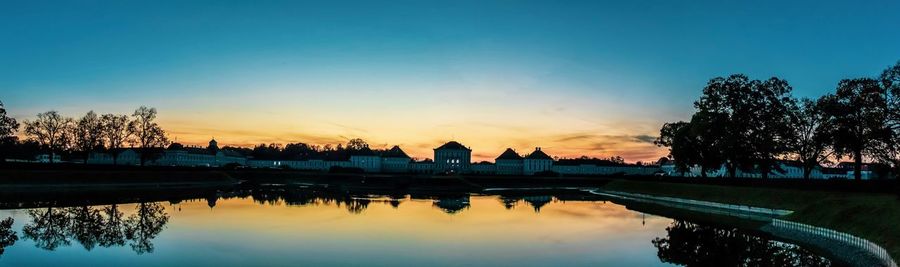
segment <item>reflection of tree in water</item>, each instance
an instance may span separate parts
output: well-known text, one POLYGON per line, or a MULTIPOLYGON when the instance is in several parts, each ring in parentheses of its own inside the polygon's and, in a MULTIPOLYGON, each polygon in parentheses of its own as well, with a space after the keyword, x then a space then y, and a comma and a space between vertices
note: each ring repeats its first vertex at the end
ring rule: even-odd
POLYGON ((545 196, 527 196, 523 197, 524 201, 530 204, 534 209, 535 213, 539 212, 542 207, 552 201, 552 196, 547 195, 545 196))
POLYGON ((664 262, 692 266, 830 266, 830 261, 794 245, 767 240, 753 235, 747 234, 736 228, 723 228, 696 224, 676 219, 666 230, 669 236, 652 240, 653 245, 658 249, 658 256, 664 262))
POLYGON ((125 243, 125 224, 123 218, 123 213, 119 210, 117 205, 113 204, 102 209, 103 218, 103 222, 100 235, 99 236, 99 244, 104 247, 119 246, 123 246, 125 243))
POLYGON ((14 218, 9 217, 3 220, 0 220, 0 256, 4 253, 6 247, 13 245, 18 239, 18 237, 15 232, 11 229, 14 222, 14 218))
POLYGON ((521 199, 521 197, 505 196, 500 195, 499 199, 507 210, 512 209, 521 199))
POLYGON ((23 237, 35 241, 36 246, 48 250, 53 250, 60 246, 67 246, 71 244, 71 240, 75 240, 89 251, 98 245, 102 247, 123 246, 127 243, 131 244, 132 249, 139 254, 153 251, 152 239, 156 237, 163 229, 169 218, 162 205, 155 203, 142 203, 137 205, 135 213, 123 220, 123 212, 119 210, 118 205, 112 205, 101 208, 97 208, 86 206, 66 208, 57 208, 35 209, 28 211, 31 221, 23 227, 23 237))
POLYGON ((153 252, 154 248, 151 241, 162 231, 169 218, 168 214, 166 214, 163 206, 157 203, 140 203, 137 208, 134 214, 130 215, 125 222, 125 235, 127 239, 131 241, 130 245, 134 251, 140 254, 148 252, 153 252))
POLYGON ((456 214, 470 206, 470 198, 468 194, 464 196, 452 197, 440 197, 433 202, 433 206, 440 208, 443 211, 448 214, 456 214))
POLYGON ((86 206, 77 207, 67 208, 66 211, 69 215, 72 221, 68 224, 68 234, 81 244, 86 250, 91 250, 98 244, 104 222, 99 210, 86 206))
POLYGON ((48 250, 53 250, 60 246, 66 246, 70 244, 68 237, 68 233, 70 221, 67 213, 63 210, 49 207, 45 209, 34 209, 27 211, 31 219, 31 224, 26 224, 23 228, 23 238, 35 240, 35 246, 48 250))

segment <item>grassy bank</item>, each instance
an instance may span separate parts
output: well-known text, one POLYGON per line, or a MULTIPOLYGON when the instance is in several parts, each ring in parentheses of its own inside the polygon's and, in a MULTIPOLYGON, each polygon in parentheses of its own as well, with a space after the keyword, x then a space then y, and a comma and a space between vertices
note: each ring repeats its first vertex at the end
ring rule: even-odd
POLYGON ((714 185, 703 185, 679 183, 651 182, 616 180, 605 185, 602 189, 701 200, 761 207, 794 210, 793 214, 786 216, 787 220, 828 228, 852 234, 867 239, 880 245, 889 251, 894 259, 900 259, 900 199, 897 195, 876 193, 852 193, 829 191, 724 186, 714 185))

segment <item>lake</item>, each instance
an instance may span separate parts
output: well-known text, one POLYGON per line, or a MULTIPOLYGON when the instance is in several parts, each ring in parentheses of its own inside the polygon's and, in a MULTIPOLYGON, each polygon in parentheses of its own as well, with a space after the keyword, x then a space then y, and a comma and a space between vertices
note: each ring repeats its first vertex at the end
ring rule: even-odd
POLYGON ((674 266, 790 265, 831 266, 832 261, 799 246, 773 240, 751 229, 719 222, 717 218, 692 220, 695 216, 685 217, 628 206, 577 190, 512 190, 489 193, 455 192, 406 192, 350 191, 314 186, 255 186, 235 189, 196 191, 154 198, 127 196, 87 198, 80 196, 49 200, 29 199, 19 202, 2 203, 0 230, 0 266, 426 266, 674 266))

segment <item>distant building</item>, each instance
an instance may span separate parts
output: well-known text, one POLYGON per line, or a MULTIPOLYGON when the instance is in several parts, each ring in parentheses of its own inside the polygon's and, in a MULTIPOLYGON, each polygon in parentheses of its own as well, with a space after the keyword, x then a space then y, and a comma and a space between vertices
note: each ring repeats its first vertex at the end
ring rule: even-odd
POLYGON ((410 171, 409 166, 411 159, 400 147, 395 145, 389 150, 385 151, 382 155, 382 171, 389 173, 405 173, 410 171))
POLYGON ((439 147, 434 149, 434 169, 436 173, 465 173, 469 172, 471 164, 471 152, 472 150, 455 141, 451 141, 439 147))
POLYGON ((552 170, 553 163, 553 159, 548 155, 542 151, 540 147, 537 147, 532 153, 526 156, 523 160, 523 174, 528 175, 533 175, 536 173, 544 172, 552 170))
POLYGON ((497 173, 497 169, 494 163, 492 163, 485 161, 481 161, 483 162, 476 163, 471 165, 471 168, 470 173, 476 174, 487 175, 493 175, 497 173))
MULTIPOLYGON (((41 154, 35 157, 35 161, 41 163, 49 163, 51 162, 51 158, 50 154, 41 154)), ((57 163, 61 162, 61 158, 59 154, 54 154, 52 158, 52 162, 57 163)))
POLYGON ((495 159, 496 173, 500 175, 523 175, 523 157, 518 154, 511 148, 507 148, 504 152, 495 159))
POLYGON ((373 151, 367 147, 363 147, 362 149, 351 151, 350 158, 351 166, 363 169, 363 171, 372 173, 381 172, 381 157, 379 156, 373 151))

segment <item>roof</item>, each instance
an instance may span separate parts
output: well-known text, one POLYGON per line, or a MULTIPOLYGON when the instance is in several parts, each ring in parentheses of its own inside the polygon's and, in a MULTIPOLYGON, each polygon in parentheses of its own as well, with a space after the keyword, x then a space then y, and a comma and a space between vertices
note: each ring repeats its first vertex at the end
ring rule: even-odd
POLYGON ((543 159, 552 160, 552 158, 548 155, 543 152, 542 152, 540 148, 536 148, 535 151, 525 157, 527 159, 543 159))
POLYGON ((466 150, 470 151, 472 150, 459 143, 455 141, 451 141, 444 144, 439 147, 434 149, 435 150, 466 150))
POLYGON ((510 148, 507 148, 503 153, 496 158, 496 160, 519 160, 523 159, 523 157, 510 148))
POLYGON ((383 157, 388 158, 410 158, 400 147, 395 145, 389 150, 385 151, 382 155, 383 157))
POLYGON ((351 156, 376 156, 375 152, 373 151, 368 147, 363 147, 362 149, 356 150, 351 150, 350 153, 351 156))

